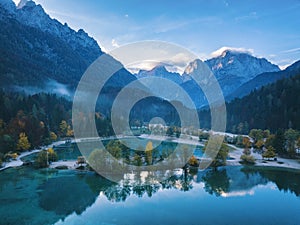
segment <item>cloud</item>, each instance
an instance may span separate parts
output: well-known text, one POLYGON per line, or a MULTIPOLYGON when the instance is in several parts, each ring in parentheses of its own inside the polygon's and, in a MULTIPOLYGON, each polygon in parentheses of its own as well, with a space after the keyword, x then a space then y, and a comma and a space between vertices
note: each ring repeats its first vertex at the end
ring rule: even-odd
POLYGON ((132 64, 131 64, 125 67, 132 73, 137 73, 141 70, 145 70, 147 71, 151 70, 155 67, 161 63, 154 61, 143 61, 145 62, 140 62, 132 64))
POLYGON ((145 62, 140 62, 128 65, 126 68, 128 70, 132 73, 137 73, 141 70, 144 70, 149 71, 156 67, 160 65, 165 67, 169 72, 176 72, 180 74, 182 74, 183 73, 186 66, 179 66, 168 61, 161 62, 153 61, 143 61, 145 62))
POLYGON ((116 48, 120 47, 120 46, 115 39, 112 39, 111 44, 112 46, 116 48))
POLYGON ((225 46, 215 51, 210 54, 212 58, 213 57, 217 57, 221 55, 222 55, 223 52, 227 50, 235 52, 246 53, 252 55, 254 54, 254 50, 253 49, 241 48, 243 47, 238 48, 234 47, 229 47, 225 46))
POLYGON ((292 49, 287 50, 280 52, 283 53, 299 53, 300 52, 300 48, 294 48, 292 49))
POLYGON ((235 21, 240 22, 240 21, 249 20, 255 20, 259 18, 259 15, 258 17, 257 12, 251 12, 247 15, 241 16, 235 18, 235 21))
POLYGON ((211 26, 214 25, 219 25, 223 23, 223 20, 220 18, 215 16, 211 16, 196 18, 180 20, 175 20, 173 19, 171 20, 163 15, 155 18, 147 27, 153 27, 154 34, 155 33, 165 33, 167 32, 179 30, 183 28, 194 26, 201 24, 202 26, 207 25, 211 26))
POLYGON ((276 58, 278 56, 275 54, 271 54, 267 57, 272 58, 276 58))
MULTIPOLYGON (((168 71, 172 72, 176 72, 180 74, 182 74, 189 63, 195 60, 195 58, 191 55, 184 52, 180 52, 168 58, 157 58, 157 60, 149 60, 132 63, 128 65, 125 65, 128 70, 133 73, 136 73, 141 70, 146 70, 148 71, 159 65, 161 65, 165 66, 168 71)), ((163 51, 162 54, 163 56, 163 51)))

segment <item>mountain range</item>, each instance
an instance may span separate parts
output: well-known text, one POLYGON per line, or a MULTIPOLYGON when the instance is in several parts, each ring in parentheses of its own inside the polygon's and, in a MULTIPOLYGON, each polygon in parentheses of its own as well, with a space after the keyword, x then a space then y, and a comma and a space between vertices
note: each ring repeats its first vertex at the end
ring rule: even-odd
MULTIPOLYGON (((234 95, 235 90, 242 90, 239 94, 243 96, 247 94, 246 90, 243 92, 244 89, 238 89, 243 85, 255 79, 256 77, 266 73, 275 73, 280 71, 279 67, 262 58, 257 58, 247 53, 229 50, 225 50, 220 56, 204 61, 214 74, 222 90, 225 99, 228 100, 233 97, 239 97, 239 95, 234 95)), ((159 65, 148 72, 143 70, 136 74, 137 79, 153 76, 168 79, 179 85, 189 94, 197 107, 197 108, 206 107, 208 103, 204 94, 200 87, 192 78, 191 73, 201 74, 201 72, 197 73, 197 69, 200 68, 201 61, 198 59, 189 64, 182 75, 178 73, 170 72, 163 66, 159 65)), ((147 85, 154 87, 154 93, 159 94, 170 91, 160 86, 164 85, 155 83, 147 85)), ((181 96, 176 90, 172 89, 173 91, 169 100, 177 100, 182 101, 181 96)), ((268 79, 260 80, 261 85, 264 85, 263 80, 267 85, 268 79)), ((252 86, 247 89, 248 90, 252 90, 256 88, 252 86)))
POLYGON ((95 40, 88 36, 83 30, 75 31, 48 16, 40 5, 36 5, 33 1, 29 1, 21 8, 16 8, 15 4, 10 0, 2 0, 0 3, 0 49, 2 58, 0 66, 1 78, 1 85, 6 87, 12 85, 21 87, 28 86, 43 88, 46 83, 51 80, 66 85, 75 85, 75 80, 79 80, 86 69, 93 61, 103 53, 95 40))
POLYGON ((251 93, 252 91, 257 90, 264 86, 275 82, 282 79, 291 77, 297 75, 295 74, 300 74, 300 61, 297 61, 285 69, 281 71, 275 72, 270 72, 262 73, 258 75, 252 79, 246 82, 238 88, 231 93, 227 98, 228 101, 232 100, 236 98, 240 98, 245 96, 251 93))
MULTIPOLYGON (((17 8, 12 0, 0 0, 0 52, 1 56, 0 67, 0 79, 2 88, 11 90, 22 91, 29 94, 33 94, 39 92, 54 92, 58 94, 71 97, 79 81, 86 70, 96 59, 104 53, 95 40, 88 35, 85 31, 81 29, 75 31, 66 24, 62 24, 58 21, 49 17, 40 5, 36 5, 33 1, 22 1, 17 8)), ((116 73, 107 86, 123 86, 136 79, 136 78, 125 69, 122 69, 116 73)))
MULTIPOLYGON (((32 1, 22 1, 17 7, 12 0, 0 0, 0 87, 6 90, 20 91, 31 94, 38 92, 53 92, 65 96, 72 97, 77 85, 87 68, 100 56, 104 54, 97 42, 82 29, 76 31, 70 28, 67 24, 63 24, 47 15, 43 8, 32 1)), ((299 62, 282 71, 275 65, 263 58, 257 58, 247 53, 230 50, 225 50, 221 55, 204 61, 214 74, 220 84, 225 100, 230 101, 235 98, 244 96, 265 85, 283 78, 294 76, 299 70, 299 62)), ((163 65, 159 65, 149 71, 141 70, 136 74, 132 74, 124 68, 117 72, 107 83, 103 91, 102 108, 108 107, 121 89, 132 81, 147 77, 156 77, 168 79, 181 88, 190 96, 197 108, 205 107, 208 103, 203 92, 190 75, 198 69, 200 61, 196 60, 188 65, 183 74, 176 73, 168 71, 163 65)), ((165 87, 163 83, 148 83, 154 95, 163 96, 165 100, 181 102, 185 105, 185 100, 178 89, 174 88, 170 89, 165 87)), ((151 91, 145 88, 145 92, 151 91)))

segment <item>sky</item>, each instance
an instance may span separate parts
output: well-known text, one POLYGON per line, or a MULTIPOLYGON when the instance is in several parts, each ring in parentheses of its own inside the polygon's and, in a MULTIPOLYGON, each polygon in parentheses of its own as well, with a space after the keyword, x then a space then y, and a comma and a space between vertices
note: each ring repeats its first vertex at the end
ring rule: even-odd
MULTIPOLYGON (((91 36, 96 39, 101 48, 107 52, 122 45, 143 40, 158 40, 170 42, 180 45, 195 53, 203 60, 210 58, 226 48, 237 48, 244 51, 251 52, 254 56, 263 57, 283 68, 300 59, 300 0, 225 0, 154 0, 148 1, 130 0, 35 0, 36 3, 40 4, 51 17, 68 24, 72 28, 76 30, 82 28, 91 36)), ((17 4, 20 0, 14 0, 17 4)))

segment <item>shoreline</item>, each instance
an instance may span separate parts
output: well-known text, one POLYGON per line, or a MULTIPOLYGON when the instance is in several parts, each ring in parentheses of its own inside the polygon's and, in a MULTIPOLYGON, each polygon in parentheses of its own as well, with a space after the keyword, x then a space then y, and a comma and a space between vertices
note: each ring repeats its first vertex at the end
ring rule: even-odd
MULTIPOLYGON (((277 161, 273 160, 263 160, 261 155, 252 151, 251 154, 255 159, 255 164, 254 164, 250 166, 263 167, 269 167, 284 168, 298 170, 300 171, 300 160, 292 159, 288 159, 280 157, 277 157, 277 161)), ((141 138, 157 140, 161 141, 170 141, 176 143, 190 144, 195 145, 204 146, 204 144, 198 141, 198 137, 194 136, 189 136, 187 137, 192 139, 188 139, 170 138, 172 139, 168 140, 168 137, 163 136, 149 135, 144 134, 139 136, 141 138)), ((247 166, 249 165, 240 163, 240 158, 242 154, 243 156, 243 149, 230 144, 226 144, 235 150, 229 152, 228 157, 234 159, 227 159, 226 162, 226 166, 247 166)))
POLYGON ((9 162, 4 162, 3 164, 4 166, 0 168, 0 172, 5 170, 9 168, 19 167, 23 165, 24 163, 21 159, 26 156, 28 156, 32 154, 37 153, 43 150, 44 149, 52 148, 52 147, 57 145, 61 145, 65 143, 65 141, 56 141, 49 145, 40 147, 41 148, 31 150, 31 151, 22 152, 16 159, 9 162))
POLYGON ((145 134, 141 134, 143 135, 138 136, 138 138, 147 139, 155 140, 160 141, 170 142, 183 144, 196 145, 200 146, 204 146, 204 144, 198 141, 199 139, 198 137, 194 136, 188 136, 188 138, 187 139, 183 138, 169 137, 165 136, 151 135, 145 134))
MULTIPOLYGON (((5 170, 9 168, 13 168, 22 166, 24 163, 21 159, 32 154, 37 153, 45 149, 52 148, 52 147, 61 145, 66 143, 66 140, 62 140, 60 141, 56 141, 47 146, 43 146, 39 148, 24 152, 23 152, 14 160, 9 161, 11 162, 3 162, 1 169, 0 167, 0 172, 5 170)), ((107 137, 87 138, 83 138, 79 139, 71 138, 71 143, 81 142, 85 141, 102 140, 111 140, 115 138, 117 138, 112 136, 113 137, 107 137)), ((119 138, 125 138, 128 136, 123 136, 123 135, 121 136, 117 136, 118 139, 119 138)))
MULTIPOLYGON (((277 157, 277 161, 273 160, 263 160, 261 155, 257 153, 251 152, 255 159, 255 164, 249 166, 260 167, 267 167, 282 168, 298 170, 300 171, 300 160, 292 159, 288 159, 280 157, 277 157)), ((138 138, 169 142, 202 146, 204 146, 204 144, 198 141, 198 137, 194 136, 187 136, 187 139, 183 138, 177 138, 173 137, 171 138, 164 136, 141 134, 138 138)), ((26 156, 39 152, 46 148, 50 148, 54 146, 61 145, 65 143, 65 141, 57 141, 49 145, 41 147, 41 148, 21 153, 16 160, 13 160, 4 164, 4 166, 0 168, 0 172, 9 168, 22 166, 24 163, 21 159, 26 156)), ((240 158, 243 153, 243 149, 237 147, 229 144, 227 145, 236 150, 230 151, 228 155, 229 159, 226 160, 226 166, 248 166, 250 165, 240 163, 240 158)), ((70 170, 76 169, 74 163, 75 165, 76 160, 72 160, 64 161, 60 160, 57 162, 53 162, 49 168, 54 168, 57 166, 67 166, 70 170)), ((102 138, 94 138, 72 139, 71 142, 73 143, 92 140, 110 140, 117 137, 112 137, 102 138)), ((120 139, 125 138, 129 138, 132 136, 122 136, 116 136, 120 139)))
MULTIPOLYGON (((255 159, 255 164, 251 165, 252 166, 263 167, 267 167, 286 168, 291 169, 300 170, 300 161, 296 159, 288 159, 280 157, 276 157, 278 161, 272 160, 267 160, 263 159, 261 155, 252 151, 251 150, 251 154, 255 159)), ((240 163, 240 158, 242 154, 243 156, 243 151, 244 149, 229 144, 229 146, 235 149, 235 150, 231 152, 230 151, 228 156, 235 159, 230 159, 226 161, 226 162, 228 166, 240 166, 240 165, 244 166, 248 166, 248 164, 244 164, 240 163)))

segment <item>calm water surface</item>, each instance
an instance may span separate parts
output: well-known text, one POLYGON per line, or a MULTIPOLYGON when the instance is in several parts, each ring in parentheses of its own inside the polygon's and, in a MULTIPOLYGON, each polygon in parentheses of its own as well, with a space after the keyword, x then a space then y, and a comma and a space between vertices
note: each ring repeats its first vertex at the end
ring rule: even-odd
POLYGON ((166 181, 153 185, 146 185, 133 178, 120 180, 119 184, 111 182, 91 172, 62 171, 47 169, 37 170, 27 167, 9 169, 0 173, 0 224, 85 224, 123 224, 127 225, 142 224, 225 224, 244 224, 287 224, 295 225, 300 224, 300 172, 267 168, 222 167, 217 170, 196 171, 186 174, 179 170, 177 174, 166 181))
MULTIPOLYGON (((62 171, 51 169, 42 169, 38 170, 31 167, 21 167, 4 170, 0 174, 0 224, 6 225, 23 224, 33 225, 52 224, 89 224, 93 225, 102 224, 130 225, 141 224, 187 225, 200 224, 215 225, 222 224, 235 225, 261 224, 296 225, 300 224, 300 172, 273 168, 235 167, 224 167, 217 170, 195 171, 186 174, 181 170, 176 171, 175 175, 164 181, 147 186, 147 178, 130 175, 116 183, 110 181, 92 172, 62 171)), ((75 145, 56 149, 59 159, 76 159, 81 154, 75 145)), ((156 150, 161 152, 166 148, 171 149, 177 146, 173 143, 164 143, 156 150)), ((201 157, 202 153, 201 148, 195 148, 194 155, 201 157)), ((33 160, 35 155, 24 158, 24 160, 33 160)), ((126 143, 133 140, 125 139, 126 143)), ((145 146, 149 140, 144 140, 145 146)))

